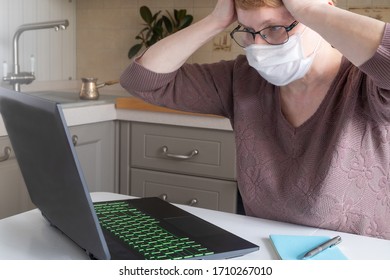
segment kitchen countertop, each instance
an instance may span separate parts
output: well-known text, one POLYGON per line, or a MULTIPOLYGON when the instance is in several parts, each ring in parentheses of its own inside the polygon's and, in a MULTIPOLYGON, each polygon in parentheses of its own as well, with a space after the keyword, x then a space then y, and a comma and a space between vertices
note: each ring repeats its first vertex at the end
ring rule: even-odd
POLYGON ((135 121, 153 123, 175 125, 223 130, 232 130, 232 129, 229 119, 218 116, 205 114, 191 113, 170 109, 149 104, 135 97, 121 97, 116 99, 116 111, 118 120, 131 121, 135 121))
MULTIPOLYGON (((42 86, 42 90, 33 89, 27 93, 55 101, 61 104, 68 126, 73 126, 114 120, 131 121, 174 125, 232 131, 232 128, 229 120, 220 116, 191 113, 174 110, 149 104, 129 94, 123 89, 119 85, 106 87, 99 89, 100 96, 98 100, 80 100, 76 81, 69 84, 60 84, 63 88, 51 90, 42 86), (63 86, 68 85, 68 87, 63 86)), ((7 133, 0 115, 0 136, 6 136, 7 133)))

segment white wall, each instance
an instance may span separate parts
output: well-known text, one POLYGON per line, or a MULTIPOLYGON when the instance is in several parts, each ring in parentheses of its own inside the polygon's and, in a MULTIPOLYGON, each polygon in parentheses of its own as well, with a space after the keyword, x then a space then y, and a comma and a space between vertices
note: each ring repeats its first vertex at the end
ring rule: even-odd
POLYGON ((13 71, 12 54, 13 35, 19 25, 30 23, 57 20, 68 19, 70 24, 67 30, 55 32, 54 29, 27 31, 23 32, 20 38, 20 54, 19 58, 21 71, 30 71, 31 67, 30 58, 32 54, 35 58, 35 73, 37 81, 62 80, 73 79, 76 75, 76 0, 0 0, 0 74, 2 78, 4 74, 2 65, 5 60, 8 64, 8 72, 13 71))

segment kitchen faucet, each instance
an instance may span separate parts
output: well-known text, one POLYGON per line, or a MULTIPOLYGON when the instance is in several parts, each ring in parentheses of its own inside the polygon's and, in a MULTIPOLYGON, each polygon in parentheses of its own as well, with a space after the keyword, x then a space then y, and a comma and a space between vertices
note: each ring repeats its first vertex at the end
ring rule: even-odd
POLYGON ((65 30, 69 25, 69 20, 60 20, 58 21, 53 21, 34 23, 28 24, 24 24, 18 27, 14 35, 13 40, 13 72, 8 74, 7 76, 3 77, 3 81, 8 82, 13 85, 13 89, 16 91, 20 91, 20 84, 29 84, 36 79, 33 72, 20 72, 19 57, 19 38, 21 34, 25 31, 43 29, 47 29, 54 28, 55 31, 61 30, 65 30))

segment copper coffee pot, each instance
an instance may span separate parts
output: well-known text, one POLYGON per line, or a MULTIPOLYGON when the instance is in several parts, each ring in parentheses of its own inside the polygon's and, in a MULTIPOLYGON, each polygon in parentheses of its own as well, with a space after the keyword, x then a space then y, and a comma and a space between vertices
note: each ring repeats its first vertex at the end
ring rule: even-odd
POLYGON ((89 100, 96 100, 99 98, 99 94, 98 89, 107 85, 112 85, 120 82, 117 80, 108 81, 103 83, 97 84, 97 78, 81 78, 82 82, 80 93, 80 99, 89 100))

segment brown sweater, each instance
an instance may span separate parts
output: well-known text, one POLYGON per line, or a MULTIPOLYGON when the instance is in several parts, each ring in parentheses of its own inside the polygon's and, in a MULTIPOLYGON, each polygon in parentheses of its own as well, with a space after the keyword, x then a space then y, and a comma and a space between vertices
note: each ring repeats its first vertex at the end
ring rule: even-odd
POLYGON ((343 59, 340 69, 325 98, 314 115, 298 128, 291 126, 281 112, 279 88, 267 82, 248 64, 245 55, 233 60, 204 65, 186 64, 173 73, 161 74, 151 72, 135 62, 128 67, 121 77, 121 85, 130 92, 151 103, 187 111, 220 115, 230 119, 235 134, 237 157, 237 179, 247 215, 322 228, 382 238, 390 240, 390 25, 388 23, 382 42, 375 55, 358 69, 347 60, 343 59))

